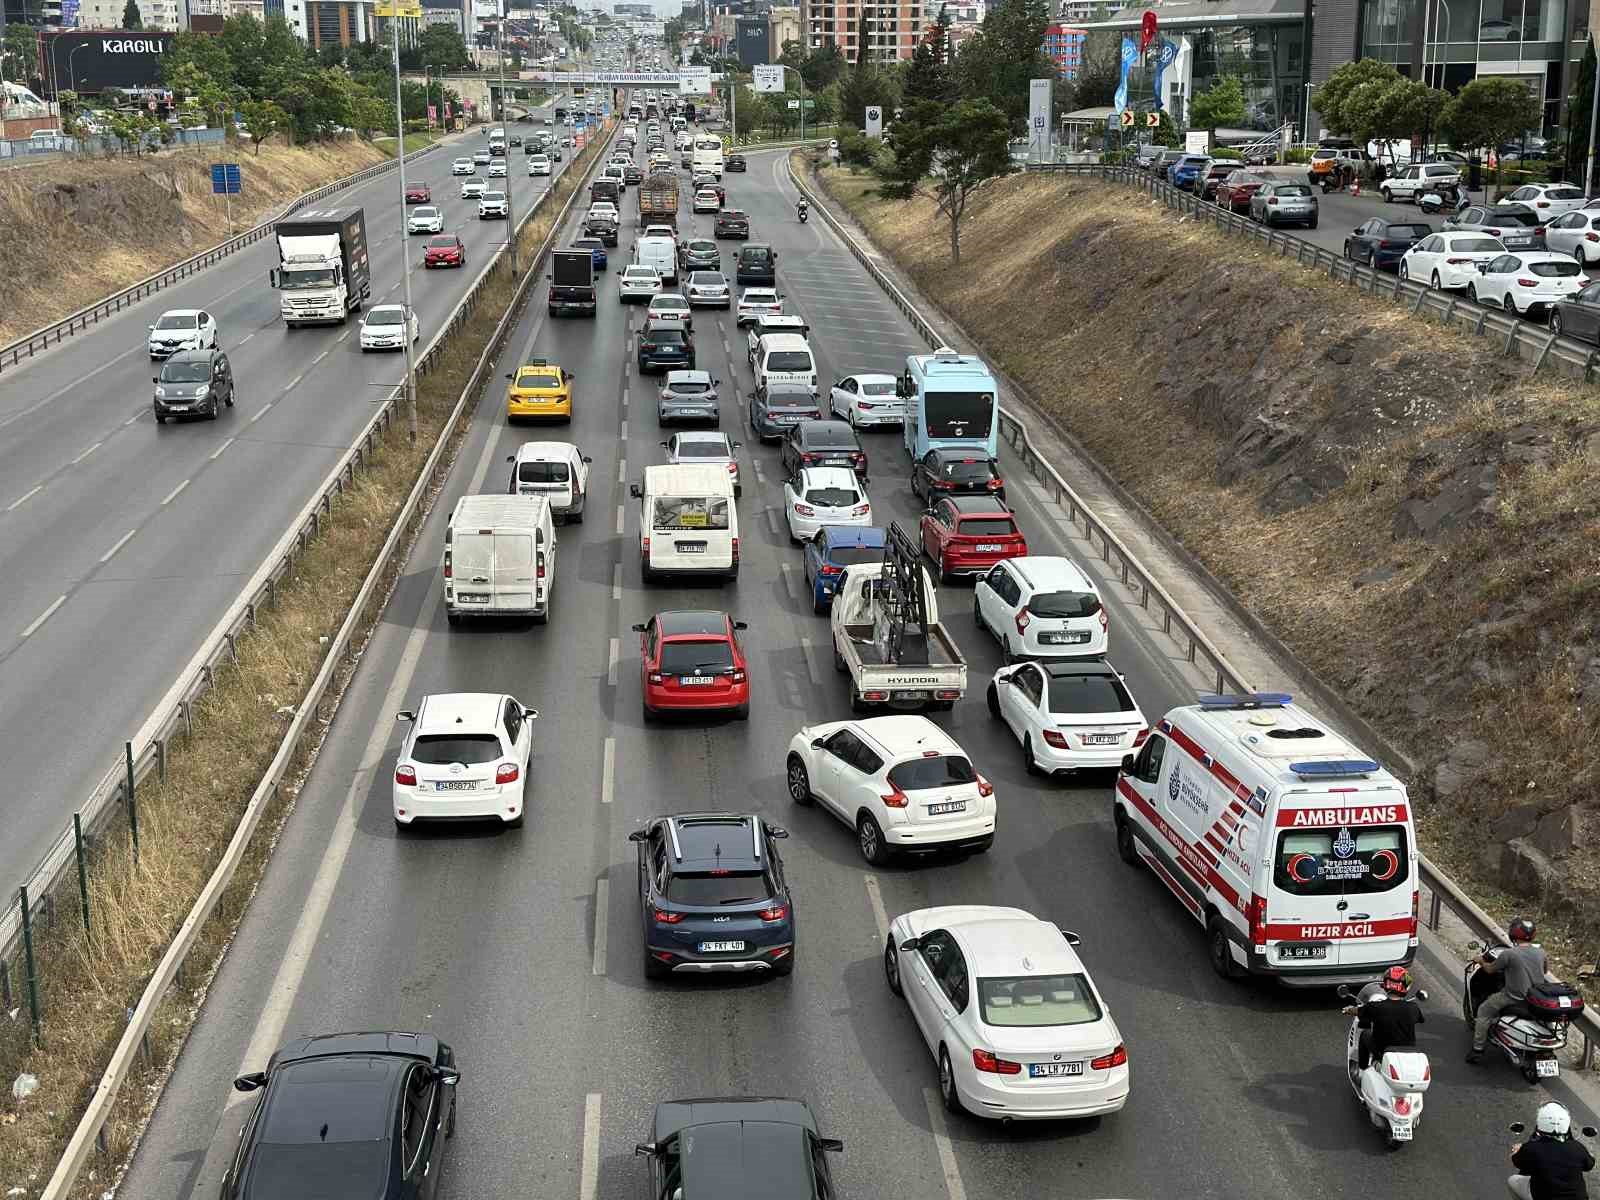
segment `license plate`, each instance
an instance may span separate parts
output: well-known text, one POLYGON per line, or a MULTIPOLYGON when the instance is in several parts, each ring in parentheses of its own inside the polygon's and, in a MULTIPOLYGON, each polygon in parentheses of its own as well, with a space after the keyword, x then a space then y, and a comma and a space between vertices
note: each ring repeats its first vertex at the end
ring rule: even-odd
POLYGON ((1536 1061, 1536 1076, 1540 1078, 1555 1077, 1559 1075, 1559 1062, 1554 1058, 1542 1058, 1536 1061))
POLYGON ((965 811, 967 803, 965 800, 933 803, 928 805, 927 810, 930 815, 938 815, 965 811))
POLYGON ((448 792, 471 791, 476 790, 476 781, 464 780, 445 780, 434 783, 437 792, 448 792))
POLYGON ((487 603, 491 597, 486 593, 460 593, 458 596, 458 601, 466 603, 487 603))
POLYGON ((682 553, 691 554, 704 553, 706 548, 706 543, 702 542, 680 542, 676 544, 676 549, 682 553))
POLYGON ((795 415, 778 415, 775 419, 776 423, 781 424, 794 424, 798 422, 799 417, 795 415))
POLYGON ((1278 947, 1280 959, 1318 960, 1327 958, 1329 945, 1325 944, 1291 943, 1293 944, 1282 944, 1278 947))
POLYGON ((1075 644, 1085 644, 1089 642, 1091 636, 1086 632, 1057 632, 1041 634, 1040 639, 1042 644, 1060 645, 1075 644))
POLYGON ((1082 737, 1085 745, 1115 745, 1120 743, 1122 735, 1113 733, 1101 733, 1099 734, 1087 734, 1082 737))
POLYGON ((999 552, 1004 548, 1002 544, 991 544, 979 544, 975 546, 975 550, 979 552, 999 552))
POLYGON ((746 945, 744 941, 708 941, 699 943, 698 948, 700 953, 733 952, 743 951, 746 945))
POLYGON ((1083 1072, 1083 1063, 1079 1061, 1067 1061, 1069 1062, 1029 1063, 1029 1078, 1052 1078, 1072 1076, 1081 1076, 1083 1072))
POLYGON ((701 676, 680 676, 678 679, 680 686, 710 686, 716 682, 715 677, 701 676))
POLYGON ((1390 1120, 1390 1135, 1393 1140, 1399 1142, 1410 1141, 1413 1137, 1413 1127, 1411 1121, 1402 1121, 1390 1120))
POLYGON ((828 466, 847 467, 851 466, 851 460, 846 457, 830 457, 823 460, 823 465, 828 466))

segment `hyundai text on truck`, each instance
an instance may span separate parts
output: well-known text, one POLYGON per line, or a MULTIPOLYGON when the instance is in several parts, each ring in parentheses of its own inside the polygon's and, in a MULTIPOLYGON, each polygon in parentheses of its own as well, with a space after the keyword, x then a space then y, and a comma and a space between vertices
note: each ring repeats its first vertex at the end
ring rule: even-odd
POLYGON ((272 286, 281 292, 280 312, 288 327, 322 323, 344 324, 351 313, 358 312, 371 298, 370 264, 363 209, 357 207, 303 211, 276 223, 274 230, 280 265, 269 274, 272 286))

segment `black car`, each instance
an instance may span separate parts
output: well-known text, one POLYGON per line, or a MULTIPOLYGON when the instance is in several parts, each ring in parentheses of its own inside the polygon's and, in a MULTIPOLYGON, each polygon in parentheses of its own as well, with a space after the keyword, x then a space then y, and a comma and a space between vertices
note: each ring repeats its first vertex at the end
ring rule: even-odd
POLYGON ((787 430, 781 448, 781 465, 786 475, 797 474, 803 467, 850 467, 862 481, 867 477, 868 459, 853 429, 843 420, 802 420, 787 430))
POLYGON ((714 236, 720 238, 748 238, 750 233, 749 219, 747 214, 739 210, 723 209, 717 213, 714 219, 714 236))
POLYGON ((212 420, 218 419, 221 407, 233 408, 235 400, 235 381, 227 355, 219 349, 182 350, 166 358, 153 382, 155 386, 153 406, 156 422, 163 425, 168 417, 204 416, 212 420))
POLYGON ((508 145, 512 147, 523 145, 523 138, 519 135, 513 134, 508 137, 508 145))
POLYGON ((826 1155, 843 1151, 843 1142, 819 1136, 813 1115, 803 1100, 775 1097, 726 1097, 673 1100, 656 1105, 650 1141, 636 1145, 635 1154, 648 1158, 649 1200, 725 1200, 729 1197, 760 1196, 765 1200, 832 1200, 839 1195, 826 1155))
POLYGON ((1214 199, 1217 185, 1239 167, 1237 160, 1215 160, 1206 167, 1196 184, 1196 190, 1205 201, 1214 199))
POLYGON ((636 365, 641 375, 654 370, 695 369, 695 351, 690 333, 685 328, 648 324, 639 336, 636 365))
POLYGON ((721 250, 713 239, 695 238, 681 243, 678 250, 678 264, 680 273, 688 273, 697 270, 721 271, 721 250))
POLYGON ((775 285, 775 271, 778 254, 769 244, 748 243, 739 249, 736 261, 736 284, 775 285))
POLYGON ((1443 231, 1479 233, 1498 238, 1508 251, 1545 249, 1544 219, 1532 208, 1520 202, 1490 206, 1472 205, 1443 221, 1443 231))
POLYGON ((629 186, 634 186, 642 183, 644 176, 643 170, 636 164, 630 163, 624 167, 624 176, 625 184, 629 186))
POLYGON ((446 1144, 455 1130, 457 1071, 452 1049, 429 1033, 357 1032, 303 1038, 287 1043, 272 1056, 265 1070, 237 1077, 235 1090, 261 1093, 247 1119, 221 1189, 221 1200, 327 1200, 332 1197, 359 1196, 376 1200, 425 1200, 437 1194, 446 1144))
MULTIPOLYGON (((653 979, 672 973, 757 972, 788 975, 793 971, 795 942, 794 914, 775 840, 788 837, 787 831, 756 816, 706 811, 653 818, 629 837, 638 846, 638 882, 643 923, 644 975, 653 979)), ((656 618, 665 627, 670 618, 696 614, 663 613, 656 618)), ((694 643, 672 642, 668 645, 693 653, 694 643)))
POLYGON ((1400 221, 1381 218, 1373 218, 1356 227, 1345 240, 1343 250, 1345 258, 1364 263, 1375 269, 1397 270, 1399 261, 1410 248, 1435 232, 1429 223, 1418 221, 1400 221))
POLYGON ((910 482, 912 493, 931 505, 936 495, 993 495, 1004 500, 1005 488, 995 460, 969 450, 957 448, 936 448, 928 451, 913 467, 910 482))
POLYGON ((724 166, 725 172, 747 172, 747 167, 745 157, 740 154, 731 154, 725 159, 724 166))
POLYGON ((1593 343, 1600 344, 1600 282, 1590 284, 1574 295, 1558 300, 1551 310, 1549 321, 1553 332, 1593 343))
POLYGON ((805 420, 820 420, 821 414, 817 393, 802 385, 790 383, 777 383, 758 387, 750 395, 748 417, 751 428, 762 442, 781 438, 788 429, 805 420))

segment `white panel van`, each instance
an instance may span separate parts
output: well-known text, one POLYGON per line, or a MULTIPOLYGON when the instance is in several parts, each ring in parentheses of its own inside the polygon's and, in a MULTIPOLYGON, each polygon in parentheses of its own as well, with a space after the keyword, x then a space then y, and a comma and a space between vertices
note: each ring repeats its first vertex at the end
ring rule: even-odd
POLYGON ((722 579, 736 579, 739 566, 739 530, 732 478, 724 466, 658 464, 646 468, 643 483, 630 486, 631 495, 640 502, 640 556, 642 577, 647 583, 667 576, 712 576, 722 579))
POLYGON ((464 616, 531 616, 539 625, 547 622, 556 569, 556 543, 550 502, 542 495, 477 495, 460 497, 447 524, 442 559, 442 579, 447 620, 454 626, 464 616))

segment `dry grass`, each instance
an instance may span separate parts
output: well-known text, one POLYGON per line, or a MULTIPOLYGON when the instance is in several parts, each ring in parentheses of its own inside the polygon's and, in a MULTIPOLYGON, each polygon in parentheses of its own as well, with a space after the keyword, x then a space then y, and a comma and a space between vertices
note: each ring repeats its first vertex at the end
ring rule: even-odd
MULTIPOLYGON (((1476 339, 1319 276, 1172 212, 1136 192, 1096 182, 1013 178, 989 187, 964 223, 962 266, 949 264, 944 224, 925 203, 895 204, 870 197, 868 177, 828 168, 821 180, 885 251, 1153 513, 1329 684, 1398 743, 1422 768, 1411 784, 1425 850, 1484 902, 1504 902, 1497 866, 1485 860, 1490 827, 1512 804, 1576 805, 1580 828, 1599 828, 1600 757, 1594 751, 1600 664, 1600 394, 1546 374, 1527 382, 1525 364, 1498 358, 1495 339, 1476 339), (1492 463, 1498 492, 1484 518, 1429 541, 1398 536, 1395 516, 1407 499, 1435 496, 1454 470, 1492 463), (1254 465, 1239 449, 1250 434, 1286 421, 1313 433, 1284 454, 1301 471, 1336 464, 1343 480, 1296 508, 1268 505, 1264 488, 1284 467, 1254 465), (1490 759, 1447 801, 1434 793, 1434 767, 1454 743, 1469 737, 1490 743, 1490 759), (1510 444, 1529 432, 1550 444, 1530 460, 1510 444), (1357 581, 1374 566, 1394 572, 1387 581, 1357 581)), ((1584 838, 1563 862, 1566 895, 1521 899, 1550 919, 1551 939, 1583 963, 1600 956, 1600 845, 1584 838)))
MULTIPOLYGON (((300 703, 351 603, 513 293, 509 272, 493 274, 473 315, 418 386, 419 437, 413 446, 396 425, 279 591, 277 603, 260 614, 258 626, 238 641, 238 661, 219 670, 216 685, 196 707, 194 733, 172 741, 165 780, 145 783, 139 795, 140 857, 135 865, 126 830, 119 828, 99 845, 91 871, 92 939, 85 935, 75 889, 64 889, 52 920, 34 927, 44 1025, 42 1049, 31 1045, 25 1004, 17 1019, 0 1023, 0 1078, 8 1082, 24 1071, 39 1077, 40 1089, 22 1104, 0 1101, 0 1192, 38 1196, 79 1119, 147 980, 219 860, 285 731, 281 708, 300 703)), ((92 1160, 72 1195, 96 1198, 119 1178, 271 852, 279 828, 315 755, 318 735, 311 736, 257 833, 244 861, 152 1024, 147 1055, 128 1078, 105 1130, 107 1154, 92 1160)), ((553 202, 522 230, 520 247, 527 256, 535 253, 572 185, 557 183, 553 202)), ((351 647, 358 653, 374 627, 403 559, 401 554, 351 647)), ((588 150, 573 164, 570 179, 579 179, 596 151, 588 150)), ((335 689, 342 689, 352 668, 346 662, 335 689)))
POLYGON ((242 232, 296 196, 385 159, 387 155, 366 142, 352 141, 295 148, 268 143, 257 157, 249 148, 192 147, 141 159, 63 161, 41 168, 0 172, 0 244, 6 248, 4 271, 0 271, 0 345, 6 344, 228 238, 229 224, 223 198, 212 194, 209 165, 223 157, 240 162, 244 191, 232 199, 233 231, 242 232))

